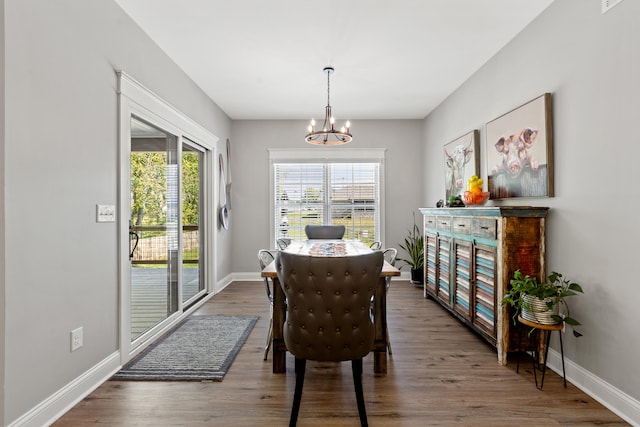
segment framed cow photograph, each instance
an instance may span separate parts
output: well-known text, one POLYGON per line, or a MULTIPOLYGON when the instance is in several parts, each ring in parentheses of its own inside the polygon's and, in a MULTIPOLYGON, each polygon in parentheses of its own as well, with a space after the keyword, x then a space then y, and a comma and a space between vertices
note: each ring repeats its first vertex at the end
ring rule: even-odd
POLYGON ((484 150, 486 154, 488 190, 492 199, 501 199, 519 197, 553 197, 553 153, 552 149, 553 137, 551 102, 551 93, 546 93, 485 124, 486 126, 486 137, 484 150))
POLYGON ((467 183, 470 177, 479 174, 479 131, 473 130, 449 143, 444 146, 445 191, 446 201, 452 196, 459 196, 462 198, 463 194, 467 189, 467 183))

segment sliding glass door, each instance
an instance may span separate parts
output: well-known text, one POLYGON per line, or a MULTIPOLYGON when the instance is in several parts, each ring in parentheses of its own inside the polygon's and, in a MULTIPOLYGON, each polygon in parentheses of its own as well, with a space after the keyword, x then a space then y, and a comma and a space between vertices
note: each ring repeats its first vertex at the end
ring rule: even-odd
POLYGON ((134 341, 147 331, 160 323, 178 310, 179 242, 178 238, 179 198, 179 188, 177 154, 178 148, 176 136, 132 116, 131 121, 131 158, 130 162, 131 202, 130 228, 131 250, 129 257, 131 264, 131 341, 134 341))
POLYGON ((203 203, 204 153, 203 149, 189 139, 184 139, 182 146, 182 235, 182 300, 183 306, 187 307, 201 296, 204 291, 204 270, 203 266, 204 254, 204 224, 202 212, 203 203))
POLYGON ((218 138, 122 71, 118 71, 119 137, 119 155, 120 167, 118 215, 119 258, 120 333, 119 345, 122 364, 126 363, 184 318, 202 302, 208 292, 215 292, 216 267, 214 262, 217 237, 213 231, 215 223, 209 207, 216 206, 218 202, 213 190, 218 184, 218 179, 212 168, 218 138))
POLYGON ((193 142, 185 138, 181 138, 136 117, 131 117, 130 185, 131 205, 129 222, 130 254, 130 323, 131 343, 136 340, 204 294, 204 287, 202 215, 202 195, 204 151, 193 142))

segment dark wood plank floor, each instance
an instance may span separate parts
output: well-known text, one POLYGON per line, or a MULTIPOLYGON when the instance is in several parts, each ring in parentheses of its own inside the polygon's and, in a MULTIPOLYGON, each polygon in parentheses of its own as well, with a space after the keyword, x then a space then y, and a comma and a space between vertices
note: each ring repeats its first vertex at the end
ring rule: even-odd
MULTIPOLYGON (((388 299, 390 338, 394 354, 388 358, 388 374, 374 377, 372 356, 365 359, 363 384, 370 426, 622 426, 628 424, 571 384, 564 390, 561 377, 552 372, 547 374, 543 391, 536 390, 530 364, 523 365, 517 375, 514 362, 505 367, 498 365, 495 350, 431 300, 423 300, 422 291, 407 282, 393 281, 388 299)), ((255 314, 261 317, 223 382, 146 382, 108 381, 61 418, 54 426, 85 426, 89 425, 122 426, 286 426, 288 422, 294 386, 293 359, 288 354, 286 374, 271 374, 271 353, 267 362, 263 360, 263 347, 267 331, 269 311, 262 282, 235 282, 199 309, 198 314, 255 314)), ((359 426, 349 363, 338 364, 309 362, 298 426, 359 426)))

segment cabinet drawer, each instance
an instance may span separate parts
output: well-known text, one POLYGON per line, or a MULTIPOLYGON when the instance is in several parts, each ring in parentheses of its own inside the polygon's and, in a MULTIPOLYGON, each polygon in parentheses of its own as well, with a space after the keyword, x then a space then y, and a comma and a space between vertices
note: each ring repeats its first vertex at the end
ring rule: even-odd
POLYGON ((451 231, 451 217, 446 217, 442 216, 441 218, 440 216, 436 218, 437 226, 437 230, 449 232, 451 231))
POLYGON ((436 217, 434 216, 425 216, 424 219, 424 227, 430 229, 436 229, 436 217))
POLYGON ((473 218, 472 223, 472 233, 474 236, 495 239, 496 237, 497 224, 496 220, 492 219, 473 218))
POLYGON ((454 217, 452 220, 452 232, 458 234, 471 234, 471 217, 454 217))

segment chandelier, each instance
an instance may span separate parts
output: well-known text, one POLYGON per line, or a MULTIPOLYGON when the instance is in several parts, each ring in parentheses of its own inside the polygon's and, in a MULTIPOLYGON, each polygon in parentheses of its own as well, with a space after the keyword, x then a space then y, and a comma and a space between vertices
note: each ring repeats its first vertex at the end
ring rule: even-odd
POLYGON ((345 124, 339 131, 335 129, 335 120, 332 114, 330 102, 330 75, 334 72, 334 68, 330 67, 324 67, 323 72, 327 74, 327 105, 325 108, 325 115, 323 124, 321 130, 315 130, 316 121, 312 119, 308 128, 308 133, 305 138, 307 143, 319 145, 334 145, 345 144, 351 142, 352 136, 350 133, 350 123, 348 120, 345 124))

